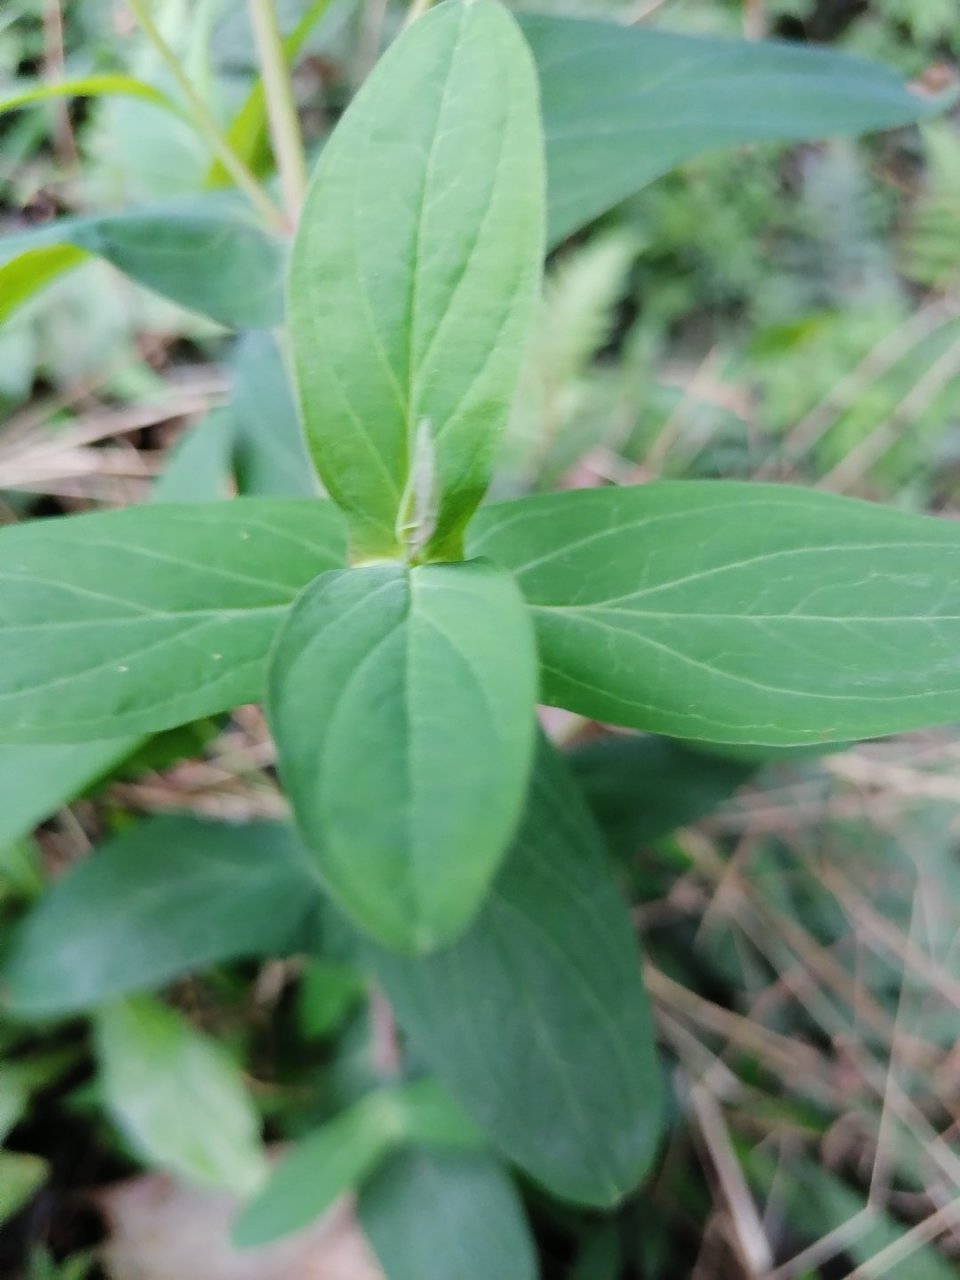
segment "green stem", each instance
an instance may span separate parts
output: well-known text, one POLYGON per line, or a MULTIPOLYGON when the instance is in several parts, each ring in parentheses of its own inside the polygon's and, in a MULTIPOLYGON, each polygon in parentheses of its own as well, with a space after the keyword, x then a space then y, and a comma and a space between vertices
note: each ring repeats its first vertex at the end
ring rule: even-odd
POLYGON ((431 7, 433 0, 412 0, 404 20, 404 27, 408 26, 425 13, 431 7))
POLYGON ((276 17, 273 0, 249 0, 249 11, 256 44, 272 145, 287 215, 292 225, 296 223, 306 190, 307 170, 304 148, 283 41, 276 17))
POLYGON ((128 0, 129 5, 139 24, 174 79, 190 107, 195 125, 235 183, 248 197, 268 223, 276 227, 284 226, 285 221, 282 213, 267 195, 253 174, 235 152, 224 135, 208 107, 184 72, 175 54, 156 25, 147 6, 147 0, 128 0))

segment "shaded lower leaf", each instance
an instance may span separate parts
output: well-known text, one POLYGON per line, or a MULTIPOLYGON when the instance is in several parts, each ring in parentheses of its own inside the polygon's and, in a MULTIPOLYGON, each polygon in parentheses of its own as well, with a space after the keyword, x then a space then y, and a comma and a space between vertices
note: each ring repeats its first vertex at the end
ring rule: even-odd
POLYGON ((301 497, 317 496, 320 491, 317 475, 308 453, 290 383, 277 336, 270 332, 255 332, 241 336, 231 356, 232 395, 230 409, 235 425, 235 451, 238 485, 241 492, 258 496, 301 497))
POLYGON ((140 739, 134 736, 100 742, 68 744, 0 746, 0 845, 28 833, 57 810, 69 803, 123 760, 135 749, 140 739))
POLYGON ((71 869, 48 890, 16 932, 2 978, 4 1007, 19 1018, 63 1017, 120 996, 159 987, 177 976, 241 956, 284 953, 296 946, 298 931, 313 910, 315 890, 300 847, 289 826, 264 822, 238 826, 183 817, 159 817, 142 821, 71 869))
POLYGON ((643 845, 666 835, 678 827, 696 822, 726 800, 756 771, 754 764, 701 753, 672 740, 651 735, 635 736, 614 736, 586 744, 569 753, 568 759, 590 809, 612 851, 619 857, 632 857, 643 845))
POLYGON ((514 1162, 560 1197, 588 1205, 610 1206, 638 1184, 654 1155, 661 1126, 661 1078, 654 1045, 654 1031, 629 915, 608 867, 598 831, 587 814, 567 768, 552 749, 542 745, 527 811, 507 860, 474 924, 459 941, 427 958, 408 959, 368 946, 369 959, 401 1023, 442 1083, 490 1139, 514 1162))
POLYGON ((327 1211, 338 1197, 359 1185, 373 1170, 397 1142, 399 1133, 397 1110, 389 1093, 372 1093, 299 1142, 281 1161, 255 1199, 244 1208, 236 1220, 231 1234, 235 1245, 246 1248, 265 1244, 308 1226, 327 1211))
POLYGON ((344 562, 345 540, 341 519, 330 503, 249 499, 175 506, 148 505, 116 511, 30 522, 0 531, 0 742, 59 742, 158 731, 262 697, 267 651, 295 596, 316 574, 344 562))
POLYGON ((266 327, 281 322, 284 246, 278 238, 263 229, 244 205, 230 197, 210 196, 113 213, 57 220, 5 238, 0 253, 0 319, 58 273, 78 264, 87 253, 104 258, 134 280, 181 305, 231 328, 266 327))
POLYGON ((378 565, 322 575, 301 595, 272 653, 268 712, 278 751, 279 768, 300 829, 321 878, 348 914, 387 945, 407 951, 428 950, 457 935, 474 915, 511 838, 522 807, 533 742, 536 664, 532 633, 524 605, 510 578, 483 561, 418 566, 378 565))
POLYGON ((535 1248, 519 1197, 504 1167, 490 1155, 439 1152, 417 1149, 395 1154, 363 1187, 358 1208, 361 1227, 374 1249, 389 1280, 524 1280, 536 1280, 538 1272, 535 1248))
POLYGON ((99 1009, 93 1024, 104 1101, 110 1115, 142 1158, 150 1165, 174 1173, 197 1184, 247 1193, 265 1176, 266 1162, 259 1138, 259 1119, 239 1071, 218 1043, 196 1031, 178 1012, 142 995, 99 1009))

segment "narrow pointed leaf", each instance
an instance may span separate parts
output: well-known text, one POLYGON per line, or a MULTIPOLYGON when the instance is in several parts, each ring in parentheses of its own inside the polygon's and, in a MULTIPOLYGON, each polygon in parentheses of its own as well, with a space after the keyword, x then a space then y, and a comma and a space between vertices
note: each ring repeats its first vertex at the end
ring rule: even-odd
POLYGON ((62 219, 5 238, 0 249, 0 320, 45 283, 90 255, 104 258, 137 282, 175 302, 231 328, 268 327, 282 320, 282 280, 284 247, 278 238, 262 229, 245 207, 232 197, 211 194, 205 197, 117 213, 62 219))
POLYGON ((195 1030, 179 1013, 143 995, 101 1008, 93 1023, 105 1107, 128 1140, 147 1163, 197 1184, 248 1194, 266 1174, 266 1160, 259 1139, 259 1125, 256 1112, 239 1070, 218 1043, 195 1030))
POLYGON ((752 42, 674 34, 616 23, 527 13, 520 20, 536 62, 541 84, 549 182, 549 238, 552 245, 666 172, 699 153, 753 141, 791 141, 857 134, 899 126, 934 114, 942 105, 909 90, 896 73, 879 63, 830 50, 773 42, 752 42))
POLYGON ((475 923, 458 942, 424 959, 403 958, 369 946, 369 958, 400 1022, 441 1082, 503 1153, 558 1196, 586 1205, 611 1206, 640 1182, 655 1151, 661 1124, 661 1079, 654 1049, 654 1032, 629 915, 610 872, 598 832, 584 808, 568 770, 552 749, 542 746, 526 816, 507 861, 475 923))
POLYGON ((106 844, 55 882, 18 929, 0 980, 5 1010, 16 1017, 29 1019, 67 1016, 121 996, 159 988, 178 976, 242 956, 281 954, 295 946, 299 931, 314 908, 314 888, 300 847, 289 827, 269 822, 235 826, 183 817, 163 817, 141 822, 106 844))
POLYGON ((0 114, 37 103, 65 98, 108 96, 123 96, 141 98, 180 115, 179 109, 167 95, 148 83, 127 75, 113 73, 84 76, 58 82, 35 82, 23 83, 0 95, 0 114))
POLYGON ((389 555, 398 543, 398 525, 417 525, 423 542, 433 530, 436 547, 456 546, 462 526, 486 490, 499 433, 506 418, 536 300, 543 247, 543 159, 535 74, 525 42, 510 15, 492 0, 451 1, 421 17, 393 44, 351 105, 324 150, 304 208, 292 256, 289 295, 290 326, 302 414, 315 463, 328 490, 351 516, 358 550, 389 555), (412 475, 418 452, 425 474, 412 475))
POLYGON ((412 1150, 395 1154, 363 1187, 358 1206, 361 1227, 376 1252, 388 1280, 516 1280, 535 1280, 539 1275, 535 1249, 520 1199, 505 1169, 491 1155, 442 1153, 424 1150, 412 1150))
POLYGON ((327 503, 239 499, 223 503, 141 507, 24 524, 0 530, 0 742, 58 742, 161 730, 262 697, 267 651, 296 594, 317 574, 344 561, 343 531, 336 510, 327 503))
POLYGON ((960 525, 826 494, 781 486, 684 482, 564 493, 488 508, 477 522, 472 547, 513 571, 535 614, 546 700, 598 719, 691 739, 776 745, 845 741, 894 733, 960 719, 960 525))
POLYGON ((232 393, 230 407, 235 425, 235 456, 238 486, 241 492, 257 496, 300 497, 317 496, 321 490, 307 450, 281 349, 276 335, 267 330, 244 334, 238 341, 231 358, 232 393))
POLYGON ((322 880, 347 913, 387 945, 405 950, 426 950, 454 937, 475 913, 508 845, 521 810, 532 749, 537 672, 532 630, 523 602, 510 578, 482 561, 414 567, 380 565, 323 575, 303 593, 279 639, 272 658, 268 712, 278 749, 280 771, 301 831, 322 880))
POLYGON ((259 1246, 283 1237, 309 1225, 327 1211, 338 1197, 359 1186, 393 1148, 398 1140, 398 1117, 391 1094, 384 1092, 370 1095, 323 1125, 296 1145, 284 1156, 256 1197, 245 1207, 235 1222, 231 1233, 234 1244, 242 1248, 259 1246))

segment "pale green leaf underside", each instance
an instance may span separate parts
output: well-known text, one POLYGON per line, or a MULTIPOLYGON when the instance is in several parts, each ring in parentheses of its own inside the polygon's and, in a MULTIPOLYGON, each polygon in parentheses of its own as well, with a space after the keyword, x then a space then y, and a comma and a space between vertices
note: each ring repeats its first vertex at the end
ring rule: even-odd
POLYGON ((752 141, 791 141, 863 133, 897 126, 935 114, 939 104, 910 91, 897 74, 882 64, 832 51, 774 42, 753 42, 687 36, 605 22, 529 14, 519 19, 531 47, 540 77, 549 179, 549 240, 553 244, 668 171, 699 153, 752 141))
POLYGON ((322 502, 239 499, 224 503, 142 507, 25 524, 0 531, 0 742, 65 742, 120 734, 158 731, 262 697, 266 653, 296 594, 317 574, 344 562, 344 536, 337 510, 322 502))
POLYGON ((258 1117, 240 1072, 219 1044, 196 1031, 180 1014, 148 997, 136 997, 106 1006, 98 1011, 93 1025, 103 1097, 108 1112, 146 1162, 195 1184, 247 1193, 265 1176, 266 1160, 260 1143, 258 1117))
POLYGON ((537 682, 535 653, 528 611, 509 576, 482 562, 419 566, 379 565, 323 575, 302 595, 279 639, 272 658, 268 710, 279 753, 279 767, 301 831, 323 881, 346 912, 387 945, 406 950, 426 950, 454 937, 473 915, 505 851, 521 811, 531 754, 537 682))
POLYGON ((503 1166, 490 1155, 413 1150, 395 1154, 363 1188, 358 1205, 360 1224, 379 1259, 388 1280, 535 1280, 539 1273, 535 1249, 518 1194, 503 1166))
POLYGON ((284 247, 279 239, 260 228, 251 214, 231 197, 210 196, 110 214, 61 219, 5 238, 0 249, 0 320, 43 285, 92 254, 103 258, 138 282, 185 307, 232 328, 267 327, 281 322, 284 247))
POLYGON ((676 736, 720 742, 782 745, 849 740, 889 734, 960 718, 960 525, 809 490, 738 483, 684 482, 549 495, 487 508, 474 525, 471 548, 511 569, 534 612, 546 699, 593 718, 676 736))
POLYGON ((654 1048, 654 1034, 630 918, 605 861, 598 832, 584 810, 569 772, 550 747, 542 746, 527 811, 507 861, 470 930, 456 943, 425 959, 413 960, 370 947, 366 952, 400 1022, 440 1080, 485 1133, 514 1162, 560 1197, 588 1205, 610 1206, 639 1183, 654 1153, 661 1124, 661 1081, 654 1048))
POLYGON ((527 48, 511 16, 489 0, 444 4, 419 20, 393 44, 347 111, 322 154, 304 209, 292 255, 289 292, 289 318, 301 410, 314 459, 328 490, 350 515, 359 549, 388 555, 396 545, 396 528, 411 516, 405 498, 417 434, 428 429, 434 445, 433 476, 417 480, 436 525, 437 544, 454 539, 487 486, 498 435, 508 410, 538 292, 543 246, 543 159, 535 74, 527 48), (440 494, 435 503, 429 493, 434 479, 440 494))
POLYGON ((284 824, 256 823, 235 826, 183 817, 165 817, 141 822, 74 867, 44 894, 15 936, 2 976, 4 1008, 15 1016, 30 1019, 67 1016, 127 994, 158 988, 180 975, 241 956, 281 954, 295 945, 299 928, 315 908, 315 890, 301 848, 291 829, 284 824))

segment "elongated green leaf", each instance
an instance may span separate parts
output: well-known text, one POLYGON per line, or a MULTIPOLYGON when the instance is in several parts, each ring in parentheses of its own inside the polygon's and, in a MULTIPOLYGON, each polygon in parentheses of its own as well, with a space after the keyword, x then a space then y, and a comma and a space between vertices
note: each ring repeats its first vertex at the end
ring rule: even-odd
POLYGON ((58 744, 34 746, 0 746, 0 845, 24 835, 103 776, 134 749, 139 740, 136 736, 81 744, 58 744))
POLYGON ((755 772, 756 765, 696 751, 678 742, 650 735, 636 736, 615 736, 587 744, 571 753, 568 759, 590 809, 612 851, 620 857, 633 857, 644 845, 705 816, 725 800, 755 772))
POLYGON ((281 1161, 255 1199, 236 1218, 231 1235, 234 1243, 241 1248, 254 1247, 277 1239, 303 1228, 325 1213, 339 1196, 356 1187, 368 1176, 395 1145, 399 1136, 398 1114, 391 1094, 387 1091, 370 1095, 325 1124, 294 1147, 281 1161))
POLYGON ((525 606, 511 579, 485 562, 475 562, 405 568, 398 565, 373 566, 323 575, 301 596, 280 636, 272 658, 268 712, 278 749, 280 772, 320 876, 346 912, 387 945, 404 950, 427 950, 457 935, 476 912, 513 833, 523 802, 533 743, 536 662, 532 631, 525 606))
POLYGON ((486 489, 498 435, 509 407, 536 301, 543 246, 542 148, 535 73, 526 47, 511 17, 491 0, 451 1, 418 20, 393 44, 350 107, 324 150, 304 208, 291 260, 289 311, 296 377, 308 440, 325 486, 351 516, 358 550, 371 554, 392 554, 400 536, 456 553, 462 527, 486 489))
POLYGON ((337 511, 328 503, 239 499, 226 503, 142 507, 25 524, 0 531, 0 742, 63 742, 116 734, 157 731, 261 697, 266 653, 295 595, 313 576, 343 561, 343 535, 337 511))
POLYGON ((520 17, 540 74, 549 179, 549 240, 553 244, 695 154, 752 141, 787 141, 863 133, 897 126, 929 116, 941 107, 909 90, 894 72, 878 63, 832 51, 774 42, 749 42, 679 35, 613 23, 531 14, 520 17))
POLYGON ((266 1161, 259 1139, 258 1116, 238 1070, 216 1042, 196 1031, 179 1013, 145 996, 114 1003, 99 1011, 93 1024, 105 1105, 115 1122, 146 1162, 202 1186, 222 1187, 245 1195, 265 1177, 266 1161))
POLYGON ((88 256, 84 250, 70 244, 48 244, 24 251, 0 267, 0 322, 42 287, 84 261, 88 256))
POLYGON ((361 1227, 378 1256, 388 1280, 535 1280, 539 1273, 533 1243, 518 1194, 502 1166, 489 1155, 440 1153, 418 1150, 395 1154, 363 1188, 358 1204, 361 1227))
POLYGON ((631 488, 570 492, 489 508, 478 521, 472 549, 511 568, 535 613, 546 699, 601 720, 693 739, 784 745, 869 738, 960 718, 960 526, 815 491, 738 483, 682 482, 631 488))
POLYGON ((60 1017, 82 1011, 123 995, 158 988, 181 974, 240 956, 283 953, 295 946, 298 931, 314 908, 314 890, 300 847, 289 827, 282 824, 256 823, 240 826, 205 822, 186 817, 165 817, 141 822, 71 869, 44 895, 16 933, 2 977, 5 1009, 20 1018, 60 1017))
POLYGON ((112 73, 84 76, 58 82, 27 82, 0 96, 0 114, 37 103, 64 98, 107 96, 130 96, 146 100, 180 115, 179 109, 166 94, 147 83, 127 75, 112 73))
POLYGON ((21 1209, 41 1187, 49 1175, 49 1168, 46 1161, 37 1156, 27 1153, 0 1151, 0 1226, 21 1209))
POLYGON ((585 811, 572 778, 556 754, 543 745, 527 813, 508 860, 471 929, 457 943, 425 959, 407 959, 369 946, 369 957, 401 1023, 442 1083, 503 1153, 560 1197, 590 1205, 612 1205, 640 1181, 653 1155, 660 1128, 661 1086, 650 1017, 629 916, 606 864, 598 832, 585 811))
POLYGON ((5 238, 0 249, 0 320, 51 278, 80 263, 87 254, 102 257, 143 285, 185 307, 208 316, 228 327, 267 327, 282 319, 282 279, 284 248, 279 240, 259 227, 245 207, 232 198, 212 194, 204 198, 124 212, 58 220, 5 238))

